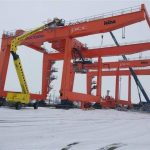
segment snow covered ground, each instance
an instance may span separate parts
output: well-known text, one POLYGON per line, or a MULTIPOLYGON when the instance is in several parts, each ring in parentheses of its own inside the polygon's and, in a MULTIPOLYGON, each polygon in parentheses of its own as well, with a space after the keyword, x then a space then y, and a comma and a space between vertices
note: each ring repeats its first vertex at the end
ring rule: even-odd
POLYGON ((0 150, 64 150, 112 150, 116 148, 118 150, 150 150, 150 114, 139 113, 135 112, 122 112, 114 110, 83 110, 75 109, 67 110, 44 108, 39 108, 37 111, 32 108, 26 108, 18 111, 13 109, 5 108, 0 108, 0 150))

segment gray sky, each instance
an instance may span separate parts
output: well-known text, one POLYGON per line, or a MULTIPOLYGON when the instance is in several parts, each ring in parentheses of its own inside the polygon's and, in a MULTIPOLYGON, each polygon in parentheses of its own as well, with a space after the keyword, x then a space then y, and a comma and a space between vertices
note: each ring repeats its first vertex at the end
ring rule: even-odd
MULTIPOLYGON (((127 8, 145 3, 150 15, 150 1, 148 0, 94 0, 75 0, 77 1, 70 0, 66 1, 60 0, 50 1, 52 0, 0 0, 0 17, 1 21, 0 26, 0 35, 2 35, 3 31, 14 31, 17 29, 28 29, 35 28, 41 25, 48 19, 56 17, 65 19, 66 21, 71 20, 79 18, 91 16, 112 11, 127 8)), ((20 45, 18 53, 20 56, 23 64, 24 70, 26 76, 30 91, 37 93, 41 90, 41 79, 42 59, 42 55, 30 49, 20 45)), ((126 39, 121 39, 121 30, 114 31, 117 38, 120 43, 137 41, 150 39, 149 35, 150 31, 148 26, 145 21, 131 26, 126 27, 126 39)), ((13 64, 11 57, 9 67, 5 89, 10 90, 20 90, 19 84, 13 64)), ((78 39, 87 44, 91 47, 95 46, 99 46, 101 42, 101 34, 84 37, 78 39)), ((79 75, 75 81, 74 91, 78 91, 85 92, 85 75, 79 75)), ((107 89, 111 89, 111 94, 114 95, 114 85, 115 83, 114 78, 105 78, 103 82, 103 94, 105 94, 107 89)), ((54 86, 54 90, 58 93, 60 85, 62 63, 58 62, 55 66, 59 68, 58 79, 56 82, 53 82, 54 86)), ((127 89, 126 78, 123 78, 121 86, 122 90, 121 94, 122 98, 127 98, 127 89)), ((107 45, 114 44, 108 33, 104 33, 104 41, 103 45, 107 45)), ((149 86, 147 81, 149 81, 150 77, 142 77, 141 80, 146 90, 149 91, 149 86)), ((133 89, 133 93, 132 97, 136 102, 137 98, 137 92, 133 80, 132 85, 133 89)), ((118 57, 110 58, 104 58, 103 61, 118 60, 118 57)), ((142 54, 144 56, 150 56, 150 51, 142 54)), ((140 55, 134 55, 129 57, 136 57, 140 55)), ((150 97, 150 91, 149 94, 150 97)))

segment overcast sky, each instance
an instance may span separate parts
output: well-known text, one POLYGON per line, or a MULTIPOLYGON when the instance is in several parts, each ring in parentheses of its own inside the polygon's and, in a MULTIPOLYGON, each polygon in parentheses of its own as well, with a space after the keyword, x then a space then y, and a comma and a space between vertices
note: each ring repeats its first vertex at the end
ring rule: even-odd
MULTIPOLYGON (((17 29, 28 29, 35 28, 43 24, 47 20, 55 17, 62 18, 68 21, 70 20, 96 15, 116 10, 130 7, 140 5, 143 3, 145 4, 150 15, 150 1, 148 0, 94 0, 67 0, 69 1, 57 0, 52 1, 50 0, 0 0, 0 17, 1 21, 0 26, 0 35, 2 35, 3 31, 14 31, 17 29)), ((26 76, 30 91, 37 93, 41 90, 41 81, 42 59, 42 55, 28 48, 21 46, 19 49, 18 53, 20 56, 23 64, 24 70, 26 76)), ((122 39, 121 30, 114 31, 117 38, 120 43, 137 41, 150 39, 150 34, 149 27, 145 21, 131 26, 126 27, 126 39, 122 39)), ((10 90, 20 90, 19 82, 18 81, 13 63, 11 58, 10 60, 5 89, 10 90)), ((78 39, 86 44, 91 47, 96 46, 100 46, 101 40, 101 34, 80 38, 78 39)), ((107 89, 111 90, 111 94, 114 95, 114 87, 115 81, 113 77, 111 78, 105 78, 103 81, 103 95, 105 94, 107 89)), ((79 75, 75 81, 74 91, 78 91, 85 92, 85 75, 79 75), (80 83, 82 79, 82 85, 80 83)), ((57 73, 58 79, 56 82, 53 82, 54 86, 54 92, 58 93, 60 87, 61 73, 62 63, 58 62, 55 66, 59 68, 59 73, 57 73)), ((127 98, 127 89, 126 78, 122 78, 121 90, 121 94, 122 98, 127 98)), ((105 32, 103 45, 109 45, 114 44, 108 33, 105 32)), ((150 77, 142 77, 141 80, 146 90, 149 91, 149 86, 147 81, 149 81, 150 77)), ((137 102, 137 93, 134 81, 132 83, 133 90, 132 98, 137 102)), ((122 57, 117 57, 112 58, 103 58, 103 61, 117 60, 122 57)), ((142 56, 150 56, 150 52, 145 52, 147 53, 142 53, 142 56)), ((128 56, 131 57, 135 57, 140 56, 138 55, 128 56)), ((150 91, 149 94, 150 97, 150 91)))

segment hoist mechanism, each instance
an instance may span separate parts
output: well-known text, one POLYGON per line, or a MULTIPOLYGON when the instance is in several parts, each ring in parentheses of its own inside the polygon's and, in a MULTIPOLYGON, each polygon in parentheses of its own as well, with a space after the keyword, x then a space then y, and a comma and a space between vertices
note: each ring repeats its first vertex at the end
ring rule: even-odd
POLYGON ((101 43, 100 47, 102 48, 103 44, 103 41, 104 37, 105 36, 101 35, 101 43))
POLYGON ((80 73, 87 73, 87 71, 84 67, 85 64, 92 64, 92 59, 88 59, 84 58, 84 57, 79 49, 75 48, 73 48, 72 51, 73 65, 74 71, 80 73))
MULTIPOLYGON (((10 50, 13 57, 13 59, 15 67, 20 84, 22 91, 23 92, 8 92, 6 98, 7 102, 14 103, 16 104, 16 109, 20 109, 21 108, 21 104, 28 104, 30 101, 30 96, 29 91, 25 77, 22 65, 19 56, 16 52, 17 51, 17 47, 21 44, 22 41, 35 34, 48 28, 55 28, 60 26, 64 26, 65 23, 63 19, 54 18, 51 22, 48 23, 33 30, 27 32, 21 35, 16 37, 11 41, 11 45, 10 50)), ((37 108, 37 107, 38 106, 34 107, 37 108)))
POLYGON ((125 33, 125 27, 123 27, 122 30, 122 39, 125 39, 126 35, 125 37, 126 34, 125 33))
POLYGON ((91 64, 92 63, 92 59, 84 58, 84 57, 79 49, 75 48, 73 48, 72 51, 73 63, 76 64, 80 63, 85 64, 91 64))

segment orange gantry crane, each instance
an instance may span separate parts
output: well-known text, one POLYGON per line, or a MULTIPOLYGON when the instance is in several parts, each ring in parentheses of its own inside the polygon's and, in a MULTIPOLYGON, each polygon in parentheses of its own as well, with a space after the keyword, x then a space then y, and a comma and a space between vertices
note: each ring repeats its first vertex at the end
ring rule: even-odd
MULTIPOLYGON (((86 64, 93 63, 85 58, 97 57, 99 60, 99 68, 101 68, 101 58, 108 56, 116 56, 136 53, 148 50, 150 49, 150 42, 134 44, 110 47, 93 49, 89 49, 86 45, 75 39, 75 38, 95 34, 108 32, 143 21, 146 20, 150 27, 150 20, 146 9, 144 3, 143 5, 132 8, 117 11, 82 20, 77 20, 68 24, 64 24, 63 20, 56 18, 51 22, 41 27, 26 33, 25 31, 21 30, 16 31, 15 35, 12 35, 4 33, 2 37, 2 41, 0 53, 0 92, 1 102, 3 103, 4 99, 9 102, 12 102, 16 104, 16 108, 20 108, 21 103, 28 104, 32 99, 41 100, 46 99, 47 94, 49 89, 49 77, 53 61, 64 60, 62 77, 60 93, 60 97, 62 104, 70 104, 70 101, 91 102, 95 102, 101 104, 102 99, 100 94, 101 92, 100 86, 101 82, 100 75, 101 77, 101 71, 102 70, 98 69, 97 82, 97 88, 98 94, 94 96, 90 94, 85 94, 77 93, 72 91, 73 87, 73 82, 75 71, 79 72, 75 68, 80 64, 81 67, 86 64), (20 45, 23 45, 31 48, 42 53, 43 53, 42 92, 41 94, 35 94, 30 92, 27 85, 23 71, 20 59, 18 62, 19 56, 16 54, 17 48, 15 47, 20 45), (22 87, 22 92, 5 91, 4 88, 8 66, 9 58, 11 53, 12 53, 17 72, 21 87, 22 87), (42 46, 44 42, 52 43, 52 48, 56 49, 58 53, 47 53, 45 49, 42 46), (79 61, 76 60, 79 59, 79 61)), ((149 98, 145 99, 149 102, 149 98)), ((37 105, 34 106, 37 108, 37 105)))
MULTIPOLYGON (((110 108, 114 108, 118 105, 123 106, 127 106, 132 107, 131 94, 131 77, 132 75, 130 71, 126 69, 130 67, 134 68, 136 75, 149 75, 150 73, 150 68, 149 70, 150 63, 150 59, 143 59, 141 60, 133 60, 114 62, 106 62, 102 63, 102 61, 100 67, 97 62, 92 64, 86 64, 84 67, 84 69, 88 70, 87 75, 87 93, 90 94, 91 94, 92 90, 95 89, 96 89, 96 95, 101 97, 101 106, 110 108), (106 95, 106 97, 102 97, 101 94, 101 86, 103 85, 101 84, 100 83, 100 90, 98 90, 96 81, 92 81, 93 77, 98 76, 98 70, 100 70, 100 80, 102 84, 102 81, 102 77, 105 76, 115 76, 116 78, 115 86, 113 84, 113 87, 115 87, 115 96, 114 98, 110 97, 110 95, 106 95), (126 100, 120 100, 120 96, 119 77, 122 76, 127 76, 128 78, 128 99, 126 100)), ((110 86, 111 85, 108 85, 108 90, 110 86)), ((83 102, 82 107, 84 106, 84 103, 83 102)))

